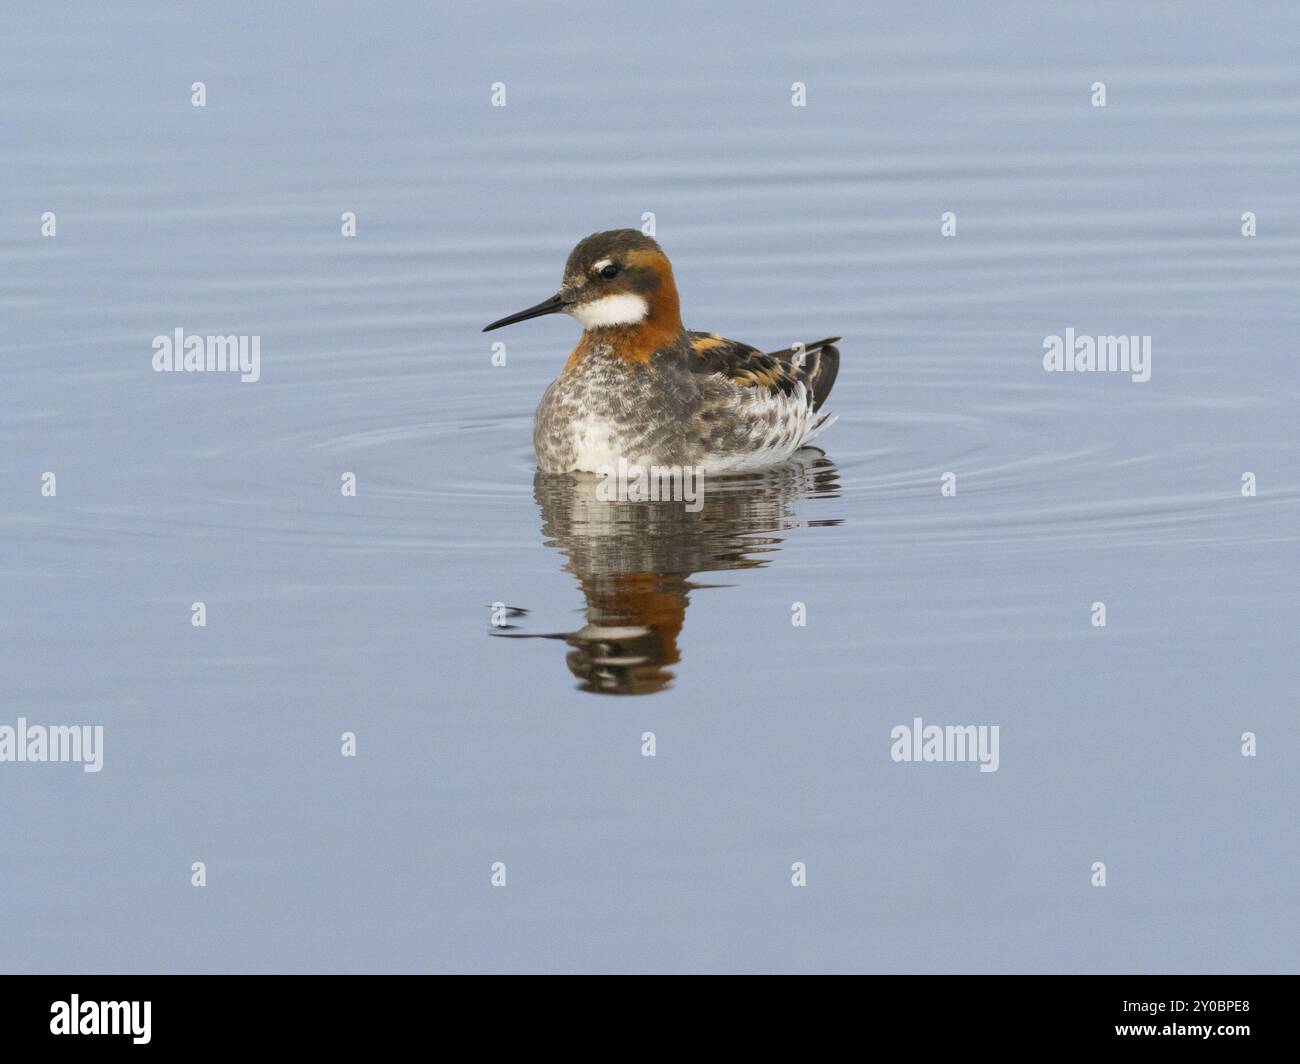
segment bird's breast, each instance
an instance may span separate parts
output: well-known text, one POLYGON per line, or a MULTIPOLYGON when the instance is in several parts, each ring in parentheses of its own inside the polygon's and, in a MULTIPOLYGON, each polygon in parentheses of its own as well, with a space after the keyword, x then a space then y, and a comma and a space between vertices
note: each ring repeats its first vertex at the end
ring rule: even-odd
POLYGON ((540 465, 545 472, 592 471, 617 465, 620 457, 634 463, 644 457, 658 458, 664 453, 685 415, 681 398, 674 399, 674 389, 654 367, 630 365, 617 358, 597 356, 585 358, 554 381, 543 396, 534 420, 534 443, 540 465))

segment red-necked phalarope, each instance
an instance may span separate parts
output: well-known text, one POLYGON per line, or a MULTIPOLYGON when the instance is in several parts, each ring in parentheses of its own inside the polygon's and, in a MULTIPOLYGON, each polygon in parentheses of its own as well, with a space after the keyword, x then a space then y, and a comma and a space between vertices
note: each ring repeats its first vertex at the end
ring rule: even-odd
POLYGON ((534 418, 534 445, 541 472, 596 471, 619 463, 692 466, 712 473, 755 469, 785 461, 835 419, 821 410, 834 382, 840 360, 835 337, 770 353, 709 333, 685 331, 671 264, 656 242, 633 228, 596 233, 580 241, 568 258, 560 291, 548 300, 488 325, 484 331, 549 313, 568 312, 585 329, 559 377, 547 388, 534 418))

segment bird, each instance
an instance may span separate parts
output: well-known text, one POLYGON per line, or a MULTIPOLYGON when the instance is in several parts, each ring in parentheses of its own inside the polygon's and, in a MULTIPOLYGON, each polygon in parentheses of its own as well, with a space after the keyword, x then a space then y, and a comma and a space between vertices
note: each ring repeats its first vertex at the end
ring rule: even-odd
POLYGON ((484 332, 545 315, 565 312, 584 327, 560 374, 546 390, 535 413, 533 438, 538 470, 543 473, 601 472, 619 466, 688 467, 711 474, 745 472, 785 463, 835 420, 823 408, 838 373, 840 336, 769 352, 711 333, 684 329, 672 264, 657 242, 637 228, 596 232, 579 241, 568 257, 559 291, 547 300, 488 324, 484 332))

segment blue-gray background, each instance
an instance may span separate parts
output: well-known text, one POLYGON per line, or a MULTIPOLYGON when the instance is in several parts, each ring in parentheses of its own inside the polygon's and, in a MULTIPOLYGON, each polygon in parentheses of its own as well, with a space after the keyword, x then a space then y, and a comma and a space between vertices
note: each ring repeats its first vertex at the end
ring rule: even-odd
POLYGON ((1297 339, 1300 275, 1300 14, 1289 4, 714 5, 674 3, 582 5, 10 4, 0 36, 0 720, 105 725, 105 768, 0 764, 0 970, 649 970, 1110 971, 1296 970, 1297 921, 1297 339), (766 346, 843 333, 836 425, 823 439, 838 487, 795 497, 747 567, 697 576, 668 691, 626 699, 577 691, 560 642, 491 638, 487 603, 524 606, 523 633, 573 630, 583 599, 533 500, 531 409, 576 337, 573 322, 553 317, 484 338, 481 324, 551 294, 570 245, 593 229, 638 225, 647 211, 676 267, 687 323, 766 346), (150 340, 174 329, 262 336, 262 381, 152 373, 150 340), (1153 380, 1044 374, 1041 342, 1064 329, 1153 336, 1153 380), (1001 726, 1001 769, 891 763, 888 731, 911 719, 1001 726), (358 473, 358 498, 339 496, 342 471, 358 473), (58 237, 40 238, 41 212, 57 212, 58 237), (790 887, 791 862, 807 863, 809 887, 790 887), (491 862, 507 862, 507 888, 489 886, 491 862), (193 600, 207 602, 207 629, 190 627, 193 600), (344 730, 358 734, 359 757, 339 756, 344 730), (1259 757, 1240 756, 1243 731, 1259 735, 1259 757), (494 338, 508 343, 507 367, 488 362, 494 338), (1091 862, 1107 862, 1108 886, 1090 886, 1091 862), (942 472, 958 474, 957 498, 940 497, 942 472), (191 82, 207 83, 207 108, 190 106, 191 82), (807 83, 807 108, 790 106, 791 82, 807 83), (657 733, 659 757, 639 756, 645 730, 657 733), (1258 498, 1240 496, 1242 472, 1258 475, 1258 498), (1245 210, 1259 215, 1257 238, 1239 235, 1245 210), (39 495, 45 470, 58 473, 57 498, 39 495), (939 214, 952 210, 959 235, 939 236, 939 214), (358 237, 338 234, 346 210, 358 213, 358 237), (189 885, 195 860, 207 862, 208 887, 189 885), (508 106, 489 106, 491 83, 506 83, 508 106))

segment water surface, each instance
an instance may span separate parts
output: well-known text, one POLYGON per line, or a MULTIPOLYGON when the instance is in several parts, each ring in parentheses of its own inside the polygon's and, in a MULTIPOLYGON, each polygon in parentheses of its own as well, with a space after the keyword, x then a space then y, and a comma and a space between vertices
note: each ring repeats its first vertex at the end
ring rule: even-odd
POLYGON ((0 36, 0 313, 7 380, 0 394, 0 671, 5 721, 103 724, 105 767, 0 764, 0 969, 21 971, 578 970, 1166 971, 1295 970, 1299 494, 1296 351, 1300 273, 1300 15, 1285 5, 936 6, 906 13, 854 4, 709 6, 671 2, 642 8, 239 6, 19 5, 0 36), (580 478, 534 479, 531 410, 576 339, 574 323, 553 317, 482 337, 482 324, 551 294, 570 246, 593 229, 640 225, 648 211, 675 266, 687 324, 767 347, 843 334, 825 453, 768 475, 708 484, 704 510, 603 503, 580 478), (152 372, 151 339, 175 330, 262 337, 261 380, 152 372), (1152 336, 1152 379, 1043 372, 1043 338, 1065 331, 1152 336), (913 721, 999 725, 1001 766, 892 763, 889 729, 913 721), (1107 82, 1107 107, 1089 105, 1092 82, 1107 82), (340 236, 341 212, 357 213, 357 237, 340 236), (40 238, 43 211, 57 213, 57 237, 40 238))

